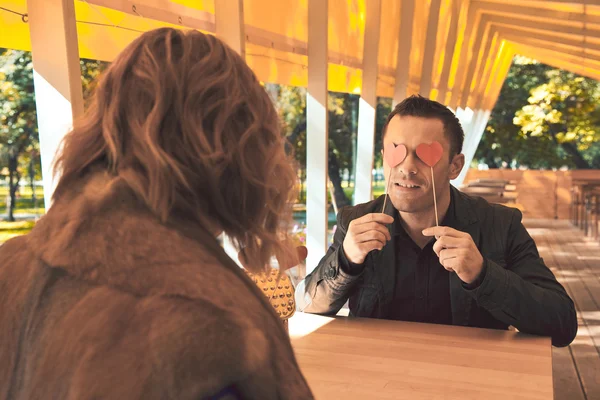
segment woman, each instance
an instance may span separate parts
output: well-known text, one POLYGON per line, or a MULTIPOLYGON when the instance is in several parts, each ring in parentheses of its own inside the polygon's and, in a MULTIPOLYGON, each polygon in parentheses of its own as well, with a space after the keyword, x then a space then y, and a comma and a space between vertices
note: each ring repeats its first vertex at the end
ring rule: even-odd
POLYGON ((239 267, 226 256, 215 238, 223 231, 248 255, 248 265, 258 272, 274 253, 282 260, 294 255, 286 239, 286 225, 290 218, 289 201, 296 175, 288 159, 272 103, 251 70, 237 54, 213 36, 163 28, 143 34, 120 55, 103 75, 87 112, 66 137, 55 166, 60 176, 53 198, 53 206, 28 235, 6 242, 0 251, 0 399, 300 399, 313 398, 301 374, 282 324, 267 300, 239 267))

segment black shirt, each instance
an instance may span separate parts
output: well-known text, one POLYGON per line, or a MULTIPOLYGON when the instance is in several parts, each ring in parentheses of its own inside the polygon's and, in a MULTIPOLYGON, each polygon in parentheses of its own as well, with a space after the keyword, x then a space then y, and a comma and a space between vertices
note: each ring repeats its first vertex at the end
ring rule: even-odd
MULTIPOLYGON (((394 294, 394 304, 388 317, 391 319, 409 321, 445 324, 452 324, 452 318, 450 302, 449 272, 439 263, 439 259, 433 250, 435 239, 427 243, 423 249, 416 244, 401 225, 399 213, 395 213, 395 218, 391 228, 391 237, 395 241, 396 257, 396 284, 394 294)), ((452 202, 441 224, 445 226, 453 226, 454 216, 454 208, 452 202)))
MULTIPOLYGON (((388 319, 445 324, 452 324, 452 318, 449 279, 449 272, 439 263, 439 259, 432 248, 436 240, 432 240, 422 249, 413 241, 401 225, 399 213, 395 213, 394 221, 390 228, 391 238, 395 241, 396 257, 396 281, 393 306, 388 319)), ((363 266, 350 263, 342 250, 340 254, 340 267, 350 274, 355 274, 361 271, 363 266)), ((450 205, 446 214, 440 225, 452 227, 456 222, 455 203, 451 196, 450 205)))

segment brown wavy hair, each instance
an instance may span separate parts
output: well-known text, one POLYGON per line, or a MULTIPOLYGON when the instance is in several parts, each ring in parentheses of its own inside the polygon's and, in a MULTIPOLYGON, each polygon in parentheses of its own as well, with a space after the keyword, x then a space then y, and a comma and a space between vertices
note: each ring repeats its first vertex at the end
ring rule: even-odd
POLYGON ((99 167, 122 179, 159 219, 165 223, 175 215, 185 215, 206 227, 216 225, 230 236, 237 248, 244 248, 250 269, 257 271, 264 269, 272 255, 276 255, 282 265, 294 265, 295 254, 287 234, 291 217, 291 200, 295 194, 296 174, 291 156, 287 155, 278 116, 270 99, 254 74, 239 55, 216 37, 195 31, 186 32, 169 28, 163 28, 145 33, 127 47, 102 75, 83 118, 75 123, 74 128, 65 138, 55 165, 55 174, 61 174, 53 199, 58 199, 66 187, 99 167))

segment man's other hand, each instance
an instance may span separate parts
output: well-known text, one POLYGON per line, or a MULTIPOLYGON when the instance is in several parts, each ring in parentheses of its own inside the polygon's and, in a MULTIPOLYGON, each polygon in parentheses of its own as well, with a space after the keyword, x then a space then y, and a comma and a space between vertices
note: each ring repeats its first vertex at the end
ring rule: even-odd
POLYGON ((389 215, 381 213, 371 213, 363 216, 350 222, 343 244, 343 250, 348 261, 355 264, 362 264, 368 253, 374 250, 381 250, 390 239, 392 238, 386 225, 393 223, 394 219, 389 215))

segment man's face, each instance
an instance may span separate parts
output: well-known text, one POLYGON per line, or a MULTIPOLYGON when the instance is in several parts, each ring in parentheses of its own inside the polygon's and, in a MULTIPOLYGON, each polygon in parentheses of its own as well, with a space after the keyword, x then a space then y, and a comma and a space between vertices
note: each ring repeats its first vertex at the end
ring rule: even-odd
POLYGON ((464 158, 462 154, 456 155, 450 161, 450 143, 444 131, 444 126, 442 120, 435 118, 426 118, 407 116, 394 116, 388 124, 383 143, 383 149, 389 143, 406 145, 407 155, 404 161, 395 167, 390 174, 390 167, 384 161, 384 172, 387 186, 389 184, 389 192, 390 199, 396 209, 402 212, 413 213, 426 211, 433 208, 433 188, 431 172, 431 168, 418 158, 416 151, 417 146, 422 143, 430 144, 435 141, 439 142, 442 146, 444 151, 442 157, 434 167, 435 184, 436 194, 438 199, 449 191, 449 180, 457 178, 464 164, 464 158))

